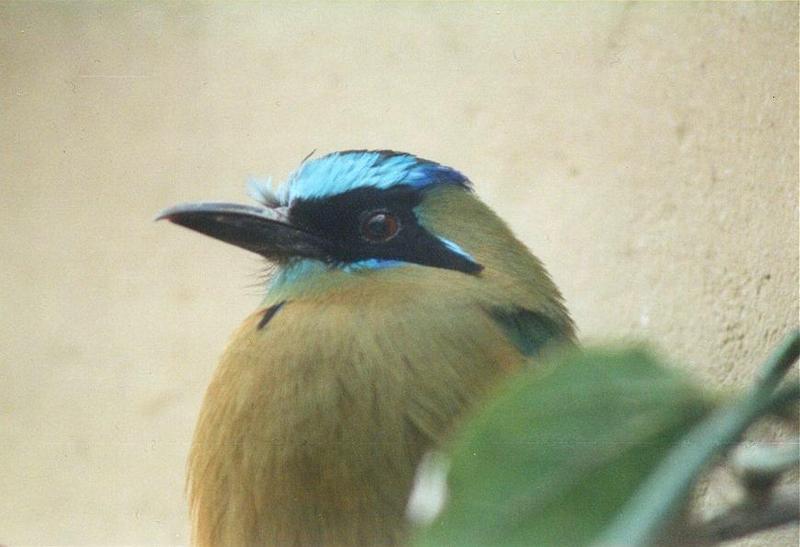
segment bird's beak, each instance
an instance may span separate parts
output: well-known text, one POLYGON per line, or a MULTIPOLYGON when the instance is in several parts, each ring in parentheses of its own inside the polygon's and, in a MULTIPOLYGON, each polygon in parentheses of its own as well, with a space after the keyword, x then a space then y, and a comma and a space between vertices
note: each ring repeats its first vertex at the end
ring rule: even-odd
POLYGON ((165 219, 198 232, 256 253, 271 260, 281 262, 293 257, 324 259, 330 255, 328 242, 322 238, 292 225, 284 208, 267 208, 225 203, 196 203, 179 205, 163 210, 155 220, 165 219))

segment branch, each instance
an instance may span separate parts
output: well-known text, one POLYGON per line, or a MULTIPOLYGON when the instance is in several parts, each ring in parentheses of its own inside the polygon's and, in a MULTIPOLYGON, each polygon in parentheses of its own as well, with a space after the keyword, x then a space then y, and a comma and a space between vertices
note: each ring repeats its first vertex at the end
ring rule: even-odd
POLYGON ((771 495, 771 490, 783 474, 796 467, 800 461, 800 438, 783 442, 777 446, 756 444, 750 445, 740 445, 734 452, 731 458, 731 465, 734 472, 748 492, 748 495, 752 498, 764 499, 771 495))
POLYGON ((796 330, 784 339, 778 348, 776 348, 761 368, 758 375, 757 388, 768 392, 773 391, 778 385, 794 362, 800 358, 800 331, 796 330))
POLYGON ((766 503, 759 505, 749 501, 736 506, 716 517, 695 526, 687 532, 692 544, 714 544, 732 540, 772 528, 800 521, 800 495, 796 484, 776 491, 766 503))

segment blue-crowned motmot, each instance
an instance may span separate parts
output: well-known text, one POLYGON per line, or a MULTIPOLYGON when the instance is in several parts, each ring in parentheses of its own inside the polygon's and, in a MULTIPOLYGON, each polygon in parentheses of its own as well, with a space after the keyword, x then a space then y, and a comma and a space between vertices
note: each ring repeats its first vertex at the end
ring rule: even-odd
POLYGON ((546 343, 573 341, 573 326, 559 292, 542 265, 512 233, 504 222, 473 194, 470 181, 454 169, 409 154, 386 151, 346 151, 306 161, 275 191, 265 185, 257 191, 260 206, 208 203, 181 205, 164 211, 159 217, 259 254, 278 265, 260 309, 245 320, 228 345, 204 400, 189 460, 189 485, 194 541, 201 545, 369 545, 402 543, 406 529, 404 512, 417 464, 424 452, 442 443, 457 424, 497 380, 535 357, 546 343))

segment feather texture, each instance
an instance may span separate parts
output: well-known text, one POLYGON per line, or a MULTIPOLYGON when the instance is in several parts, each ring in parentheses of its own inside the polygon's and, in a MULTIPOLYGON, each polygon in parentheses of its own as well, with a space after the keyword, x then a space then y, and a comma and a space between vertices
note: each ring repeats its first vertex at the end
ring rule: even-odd
POLYGON ((301 165, 276 192, 283 205, 289 205, 296 200, 322 199, 360 188, 369 187, 379 189, 387 189, 399 185, 407 185, 419 188, 436 183, 447 183, 456 184, 466 188, 470 187, 469 181, 458 171, 431 161, 424 160, 410 154, 391 151, 360 151, 337 152, 312 160, 304 161, 301 165))
POLYGON ((233 336, 206 395, 190 457, 189 481, 194 541, 200 545, 384 545, 401 543, 407 533, 403 516, 416 465, 424 452, 445 442, 449 434, 478 404, 499 378, 519 368, 527 360, 525 347, 513 338, 526 335, 525 321, 498 320, 497 310, 528 310, 533 317, 546 319, 547 328, 563 340, 573 340, 573 328, 558 291, 540 263, 516 240, 503 222, 471 193, 450 185, 433 188, 416 211, 421 223, 485 266, 478 274, 409 264, 399 267, 350 271, 305 265, 301 273, 284 271, 271 286, 263 306, 271 309, 285 302, 260 329, 265 310, 253 314, 233 336))

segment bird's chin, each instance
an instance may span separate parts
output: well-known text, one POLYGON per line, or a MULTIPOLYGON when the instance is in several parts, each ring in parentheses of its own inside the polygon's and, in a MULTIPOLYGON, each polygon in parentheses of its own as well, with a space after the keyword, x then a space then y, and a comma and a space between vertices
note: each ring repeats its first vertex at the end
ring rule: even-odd
POLYGON ((296 258, 309 258, 324 260, 329 256, 329 243, 324 239, 291 224, 284 208, 268 208, 226 203, 193 203, 178 205, 164 210, 157 216, 156 221, 164 219, 203 234, 258 254, 275 263, 284 264, 296 258))

